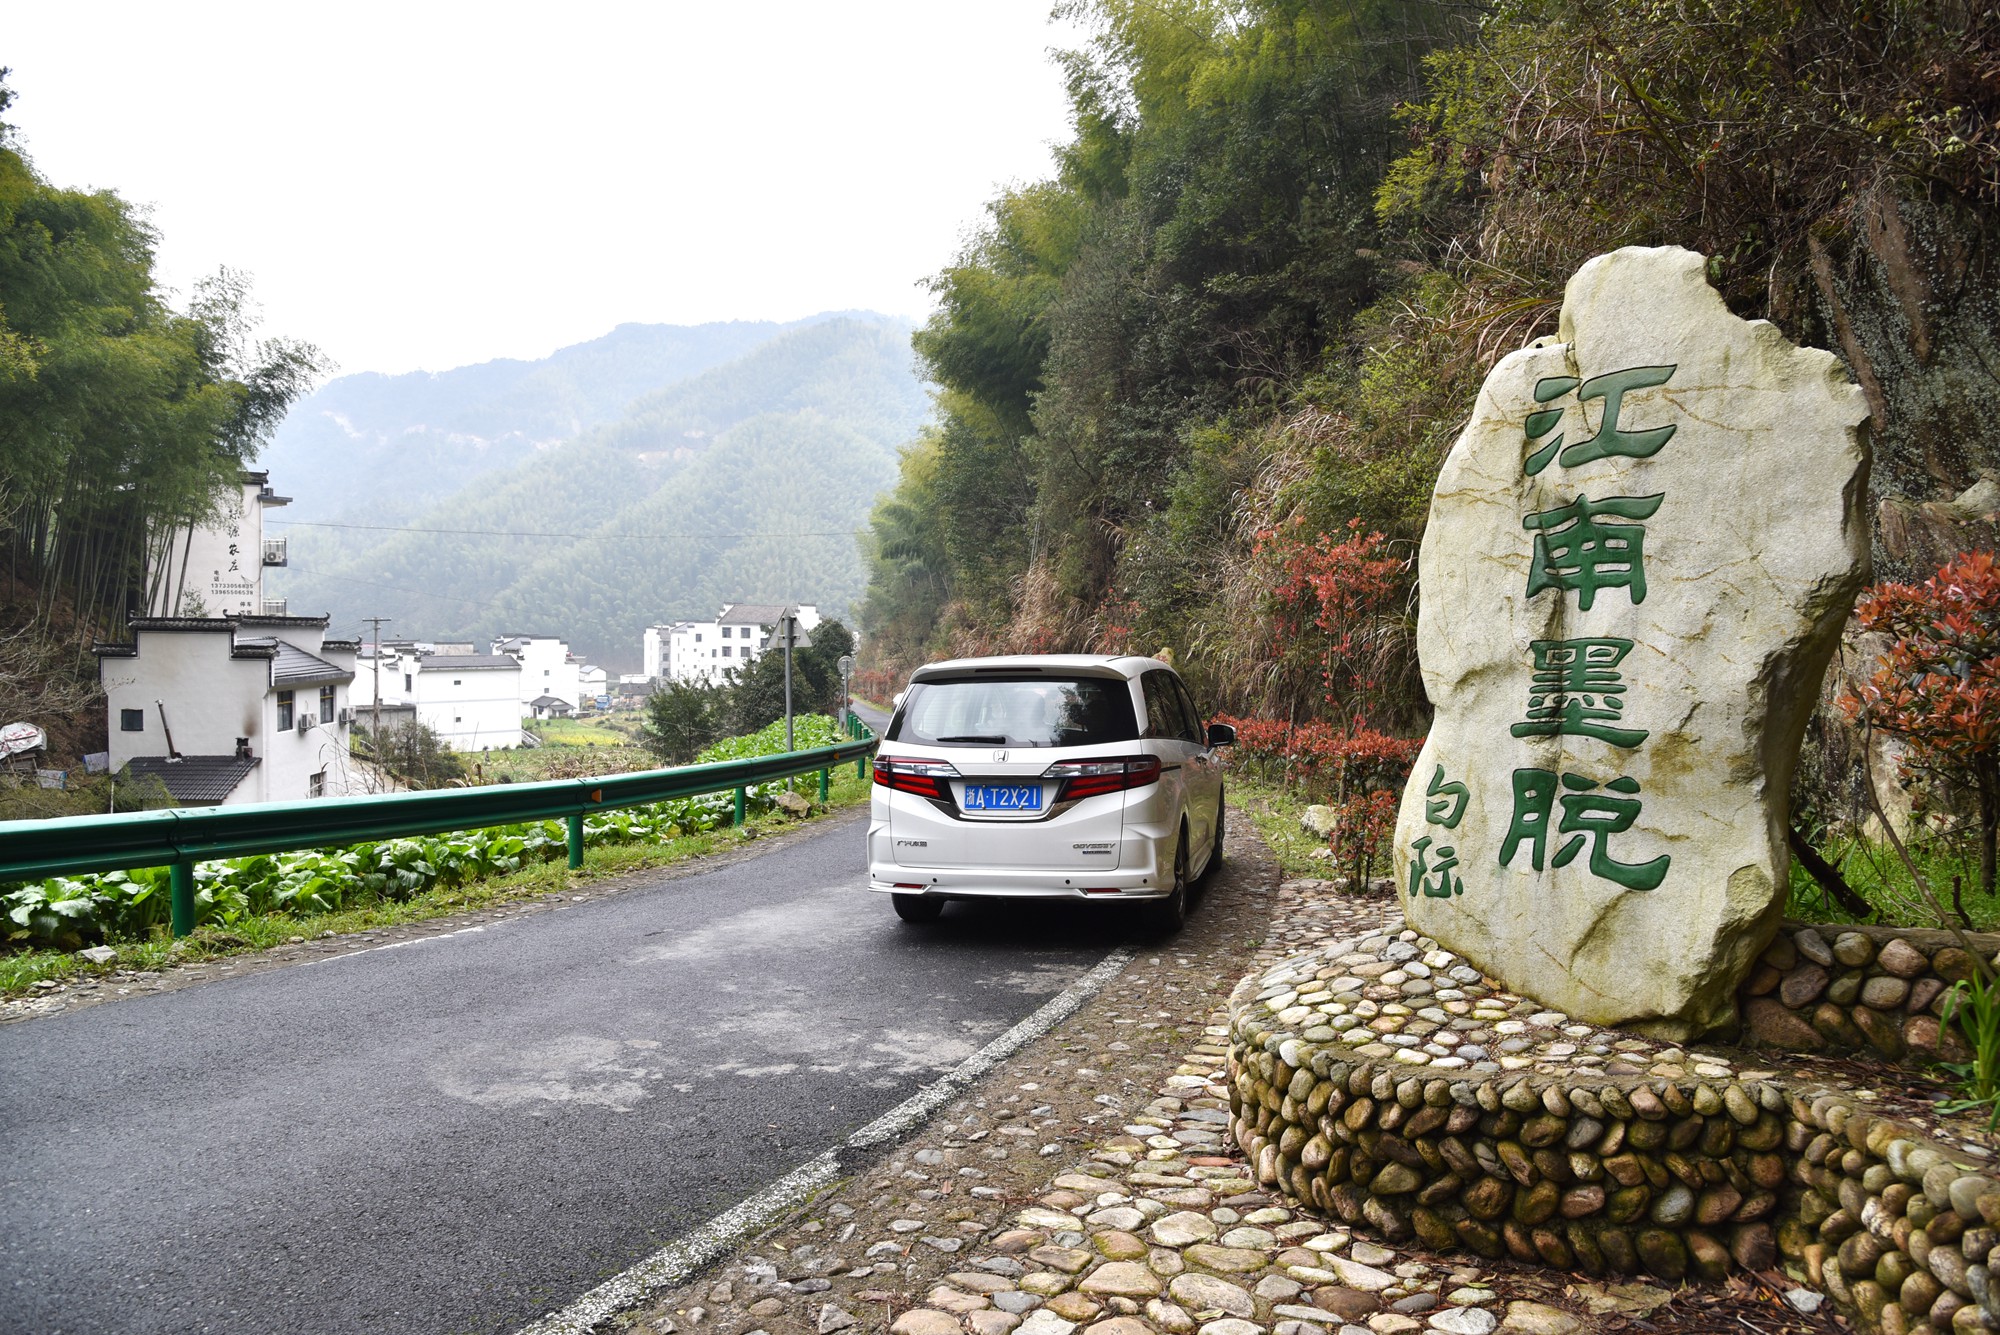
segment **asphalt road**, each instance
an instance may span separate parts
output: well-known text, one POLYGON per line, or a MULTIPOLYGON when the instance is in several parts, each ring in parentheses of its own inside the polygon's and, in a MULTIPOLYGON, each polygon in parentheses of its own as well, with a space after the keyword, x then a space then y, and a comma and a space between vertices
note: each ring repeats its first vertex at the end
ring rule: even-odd
POLYGON ((938 924, 912 930, 864 889, 860 814, 756 858, 467 932, 110 1003, 0 1028, 0 1331, 60 1335, 84 1332, 509 1332, 574 1299, 870 1121, 1037 1008, 1130 934, 1127 922, 1078 907, 954 906, 938 924))

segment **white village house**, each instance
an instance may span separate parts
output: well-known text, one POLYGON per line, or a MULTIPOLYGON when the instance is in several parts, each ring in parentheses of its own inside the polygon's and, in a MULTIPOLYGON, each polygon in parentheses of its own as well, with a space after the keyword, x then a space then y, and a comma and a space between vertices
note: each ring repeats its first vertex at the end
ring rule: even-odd
POLYGON ((522 742, 521 664, 511 655, 462 652, 471 646, 399 641, 361 647, 354 693, 356 721, 371 730, 379 712, 384 733, 412 719, 431 729, 450 750, 467 752, 518 747, 522 742))
POLYGON ((520 711, 517 717, 532 714, 536 717, 547 717, 545 710, 535 710, 535 701, 546 696, 562 702, 573 712, 581 705, 583 697, 581 675, 584 665, 563 640, 553 636, 509 634, 497 637, 491 643, 492 654, 512 657, 521 668, 518 682, 520 711))
POLYGON ((216 516, 205 524, 166 535, 148 579, 148 614, 128 621, 129 642, 95 646, 108 706, 108 756, 113 771, 158 777, 178 805, 206 805, 290 801, 366 790, 373 781, 350 766, 348 741, 357 643, 327 636, 328 617, 286 617, 283 601, 264 598, 263 571, 286 563, 285 539, 264 537, 264 510, 289 503, 274 493, 264 472, 244 472, 238 493, 225 498, 216 516))
POLYGON ((108 702, 110 768, 158 778, 178 805, 209 805, 298 800, 363 790, 366 784, 349 767, 350 698, 358 646, 352 641, 325 638, 328 617, 134 617, 130 643, 97 645, 100 677, 108 702))
POLYGON ((217 617, 235 615, 285 614, 283 600, 265 600, 262 587, 262 570, 287 565, 288 547, 285 537, 265 537, 264 511, 289 504, 290 498, 274 494, 265 471, 240 474, 240 493, 224 498, 218 515, 207 524, 167 535, 161 564, 149 572, 147 601, 149 617, 217 617))
MULTIPOLYGON (((784 605, 733 603, 724 606, 715 620, 705 622, 685 621, 649 627, 642 638, 645 674, 657 681, 678 681, 707 684, 720 684, 728 671, 745 667, 768 647, 773 630, 784 611, 784 605)), ((803 604, 798 607, 799 627, 810 632, 822 619, 815 604, 803 604)))

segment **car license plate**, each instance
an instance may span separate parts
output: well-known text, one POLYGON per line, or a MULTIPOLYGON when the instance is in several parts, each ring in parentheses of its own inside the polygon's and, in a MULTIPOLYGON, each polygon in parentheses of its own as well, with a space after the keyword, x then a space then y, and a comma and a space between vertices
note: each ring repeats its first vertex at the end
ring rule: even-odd
POLYGON ((964 790, 964 808, 969 811, 1016 812, 1038 812, 1042 806, 1042 788, 1040 784, 1021 784, 999 785, 968 784, 964 790))

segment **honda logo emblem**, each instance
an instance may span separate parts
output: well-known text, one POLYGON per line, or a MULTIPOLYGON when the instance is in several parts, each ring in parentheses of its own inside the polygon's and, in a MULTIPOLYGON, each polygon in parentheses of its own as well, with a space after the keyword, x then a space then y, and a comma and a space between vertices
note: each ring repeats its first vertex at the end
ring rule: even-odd
POLYGON ((1004 750, 995 750, 992 754, 992 763, 1005 763, 1008 758, 1008 751, 1004 750))

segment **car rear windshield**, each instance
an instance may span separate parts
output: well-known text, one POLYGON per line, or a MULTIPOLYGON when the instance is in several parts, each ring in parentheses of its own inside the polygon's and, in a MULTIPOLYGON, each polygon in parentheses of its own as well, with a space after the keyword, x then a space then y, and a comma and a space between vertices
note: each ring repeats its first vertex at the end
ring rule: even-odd
POLYGON ((1134 741, 1139 735, 1129 685, 1125 680, 1090 677, 1063 678, 1039 674, 1016 677, 992 676, 924 682, 912 685, 887 739, 928 745, 1038 748, 1087 746, 1134 741))

